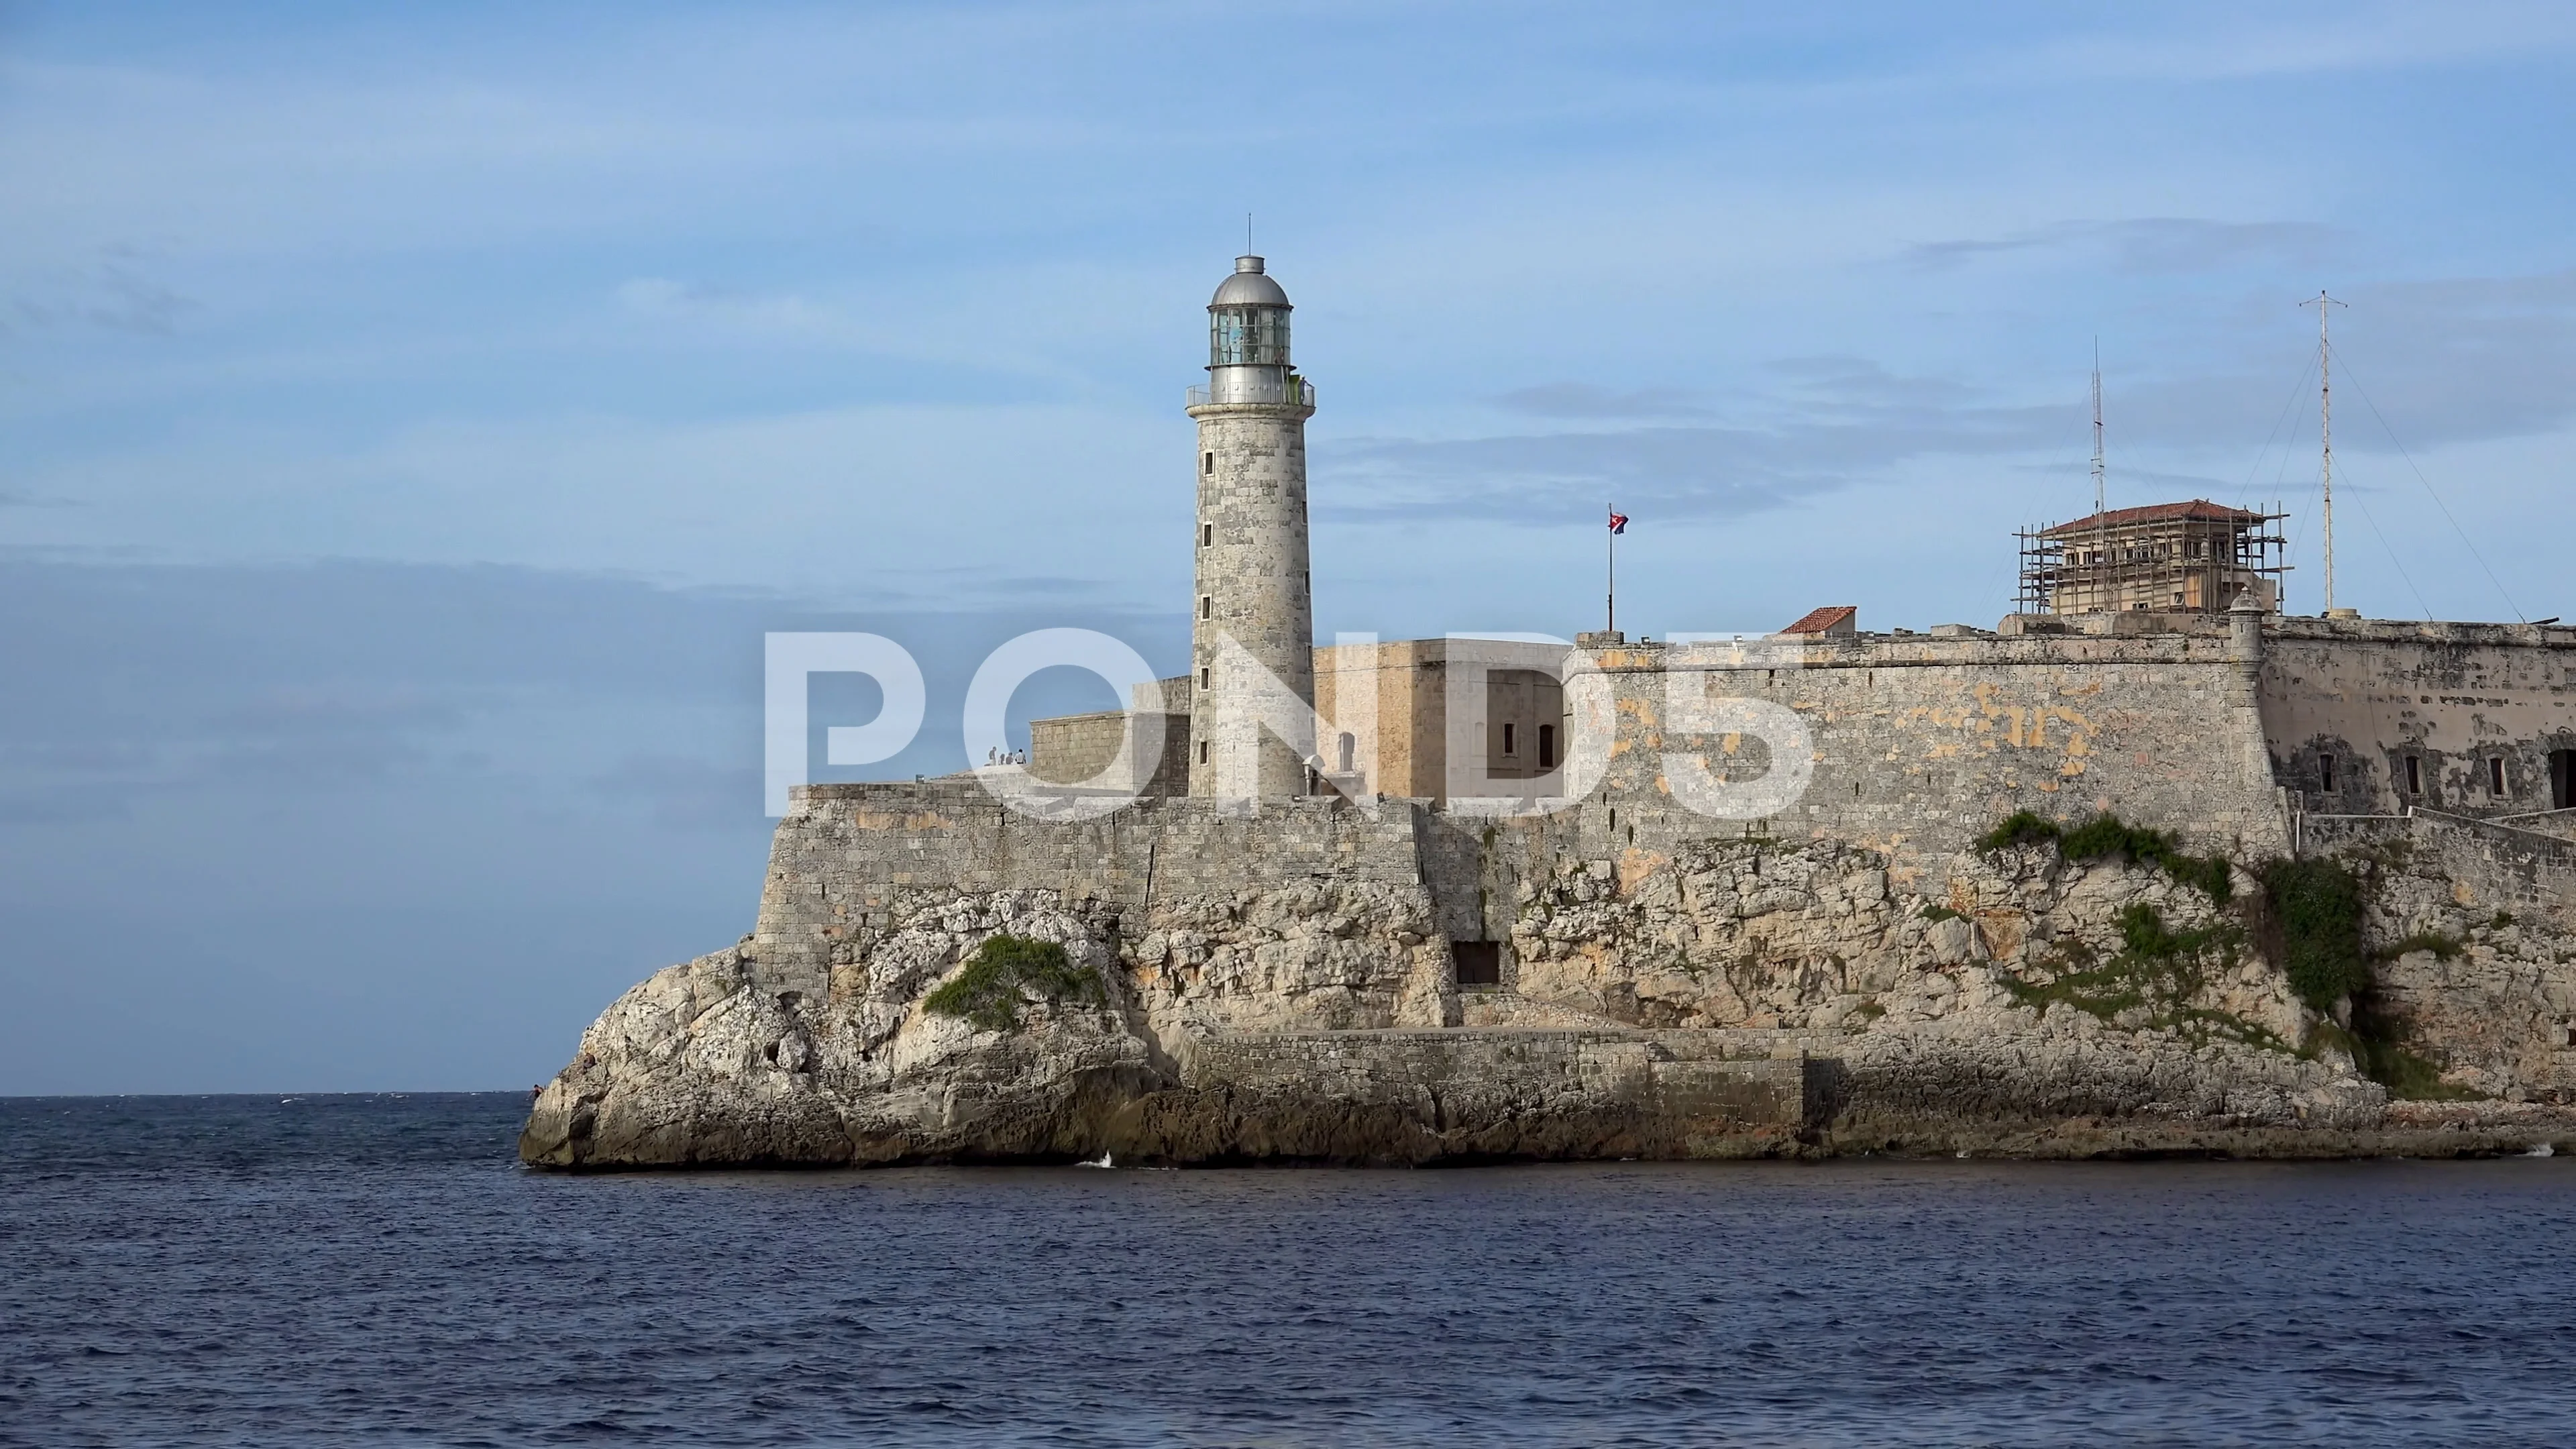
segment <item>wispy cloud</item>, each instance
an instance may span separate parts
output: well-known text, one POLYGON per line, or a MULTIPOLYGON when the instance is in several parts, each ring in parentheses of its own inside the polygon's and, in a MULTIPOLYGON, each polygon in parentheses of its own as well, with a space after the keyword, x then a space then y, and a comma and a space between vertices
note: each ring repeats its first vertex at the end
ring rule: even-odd
POLYGON ((808 337, 843 337, 852 332, 847 319, 839 310, 804 295, 790 292, 761 292, 651 277, 629 280, 617 289, 618 302, 630 311, 650 316, 686 318, 751 333, 808 337))
MULTIPOLYGON (((1899 377, 1864 359, 1824 355, 1776 362, 1777 391, 1736 402, 1737 420, 1432 440, 1364 438, 1327 451, 1321 460, 1330 479, 1365 478, 1366 490, 1319 487, 1319 506, 1326 516, 1348 519, 1466 517, 1550 524, 1615 492, 1621 501, 1671 517, 1728 518, 1764 511, 1873 478, 1905 460, 1935 454, 2002 456, 2056 443, 2064 434, 2068 411, 2064 406, 2016 406, 1979 402, 1970 388, 1944 379, 1899 377)), ((1714 409, 1676 394, 1615 392, 1583 384, 1563 383, 1508 394, 1506 400, 1538 398, 1558 416, 1596 419, 1710 414, 1714 409)))
POLYGON ((0 333, 13 329, 37 330, 84 324, 122 333, 173 336, 181 319, 202 305, 153 276, 148 253, 129 246, 104 247, 88 265, 67 269, 11 298, 0 318, 0 333))
POLYGON ((1709 416, 1712 411, 1707 397, 1677 389, 1656 388, 1619 392, 1584 383, 1562 382, 1512 390, 1496 400, 1507 411, 1549 418, 1629 419, 1709 416))
POLYGON ((2005 255, 2050 252, 2094 254, 2114 271, 2137 276, 2213 271, 2253 262, 2312 262, 2328 254, 2342 237, 2335 228, 2308 222, 2227 222, 2185 217, 2154 217, 2119 220, 2072 220, 1991 237, 1961 238, 1915 244, 1902 253, 1904 263, 1917 271, 1942 271, 2005 255))

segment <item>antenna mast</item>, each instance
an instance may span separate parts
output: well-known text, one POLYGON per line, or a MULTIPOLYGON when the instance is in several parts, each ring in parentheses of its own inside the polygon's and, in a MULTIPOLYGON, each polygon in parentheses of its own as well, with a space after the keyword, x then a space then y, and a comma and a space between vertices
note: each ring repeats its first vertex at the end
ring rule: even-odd
POLYGON ((2097 516, 2104 511, 2105 504, 2105 479, 2104 428, 2102 410, 2102 383, 2097 339, 2091 381, 2093 450, 2091 464, 2091 476, 2095 487, 2097 516))
POLYGON ((2300 305, 2318 305, 2320 322, 2319 349, 2321 416, 2321 470, 2323 561, 2323 615, 2330 617, 2335 613, 2334 579, 2334 538, 2331 482, 2332 476, 2330 354, 2328 320, 2331 307, 2349 305, 2331 298, 2322 288, 2319 296, 2300 305))
MULTIPOLYGON (((2093 446, 2091 475, 2095 490, 2096 546, 2094 552, 2094 605, 2097 612, 2105 608, 2107 549, 2106 477, 2102 407, 2102 384, 2097 337, 2091 383, 2093 446)), ((2116 608, 2116 600, 2110 606, 2116 608)))

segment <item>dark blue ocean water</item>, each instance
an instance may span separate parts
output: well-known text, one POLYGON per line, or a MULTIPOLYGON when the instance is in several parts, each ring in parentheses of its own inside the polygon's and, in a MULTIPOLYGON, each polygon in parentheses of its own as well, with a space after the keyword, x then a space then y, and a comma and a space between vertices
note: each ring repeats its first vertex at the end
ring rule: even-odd
POLYGON ((1597 1165, 1434 1171, 927 1170, 562 1178, 521 1171, 510 1152, 522 1096, 0 1100, 0 1442, 14 1444, 864 1444, 1231 1445, 2576 1444, 2576 1162, 2033 1165, 1865 1160, 1816 1165, 1597 1165))

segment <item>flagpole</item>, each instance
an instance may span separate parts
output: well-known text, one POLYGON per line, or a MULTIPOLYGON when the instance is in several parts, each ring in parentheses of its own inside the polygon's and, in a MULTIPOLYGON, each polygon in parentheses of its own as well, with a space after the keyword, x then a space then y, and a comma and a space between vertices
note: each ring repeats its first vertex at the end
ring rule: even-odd
MULTIPOLYGON (((1608 531, 1608 555, 1605 632, 1615 633, 1615 543, 1617 535, 1617 528, 1613 525, 1608 531)), ((1615 506, 1611 506, 1608 511, 1615 517, 1615 506)))

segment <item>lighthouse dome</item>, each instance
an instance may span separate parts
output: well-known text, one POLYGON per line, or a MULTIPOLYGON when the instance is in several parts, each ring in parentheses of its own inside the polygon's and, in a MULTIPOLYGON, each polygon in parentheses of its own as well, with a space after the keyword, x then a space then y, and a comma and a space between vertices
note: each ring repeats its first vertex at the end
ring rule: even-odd
POLYGON ((1287 308, 1291 305, 1282 287, 1265 273, 1265 258, 1248 255, 1236 258, 1236 270, 1217 288, 1209 306, 1216 307, 1255 306, 1287 308))

